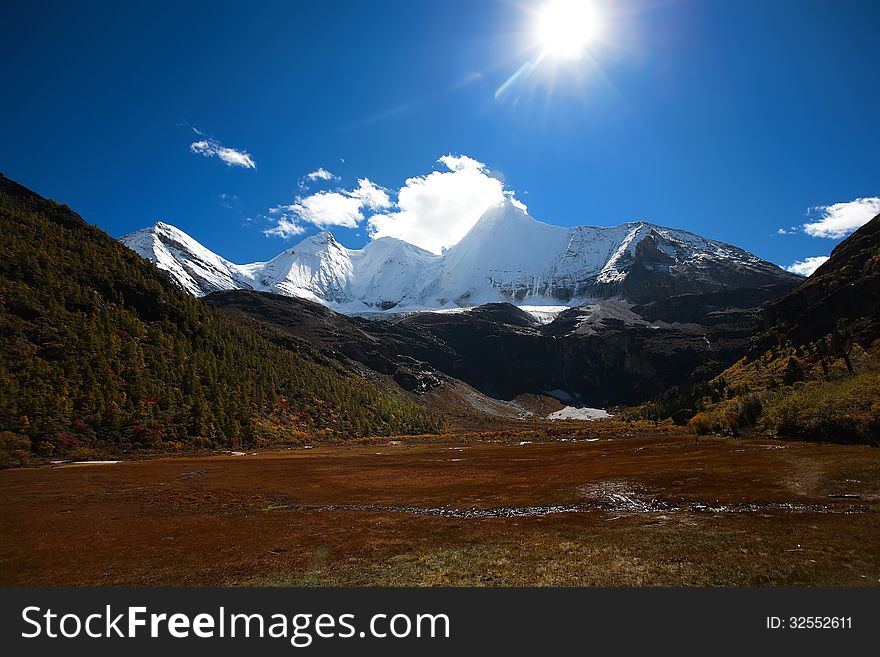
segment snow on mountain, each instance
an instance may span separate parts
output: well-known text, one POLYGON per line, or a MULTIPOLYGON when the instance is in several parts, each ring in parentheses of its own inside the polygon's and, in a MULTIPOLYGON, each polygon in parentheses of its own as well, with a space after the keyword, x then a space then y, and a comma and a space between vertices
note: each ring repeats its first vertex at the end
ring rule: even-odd
POLYGON ((267 262, 248 266, 262 289, 289 296, 297 296, 330 304, 343 303, 348 299, 346 289, 352 274, 352 264, 349 251, 337 243, 331 233, 324 231, 306 239, 267 262))
POLYGON ((166 271, 184 290, 196 296, 201 296, 217 290, 238 289, 249 289, 255 287, 248 271, 224 259, 203 246, 184 232, 171 225, 162 222, 158 222, 153 226, 125 236, 119 239, 137 253, 155 263, 159 269, 166 271))
POLYGON ((793 282, 799 278, 740 249, 684 231, 637 222, 611 227, 558 227, 539 222, 511 203, 505 202, 487 211, 460 242, 439 256, 394 238, 380 238, 355 251, 342 246, 326 231, 307 238, 267 262, 237 265, 215 254, 178 229, 163 223, 120 238, 122 242, 163 269, 184 289, 197 296, 217 290, 246 288, 308 298, 347 313, 449 309, 505 301, 524 306, 577 306, 596 299, 617 298, 639 303, 654 301, 673 295, 793 282))
POLYGON ((363 249, 349 251, 353 266, 353 276, 350 282, 349 290, 352 298, 382 309, 388 309, 396 306, 404 300, 418 297, 425 282, 435 276, 438 260, 435 254, 395 238, 385 237, 370 242, 363 249))
POLYGON ((430 289, 429 294, 443 305, 451 302, 457 305, 475 305, 506 300, 521 302, 527 297, 537 300, 532 305, 538 305, 543 298, 552 298, 547 292, 551 267, 565 246, 568 229, 542 223, 533 219, 520 209, 509 202, 505 202, 487 211, 462 240, 443 254, 435 291, 430 289))

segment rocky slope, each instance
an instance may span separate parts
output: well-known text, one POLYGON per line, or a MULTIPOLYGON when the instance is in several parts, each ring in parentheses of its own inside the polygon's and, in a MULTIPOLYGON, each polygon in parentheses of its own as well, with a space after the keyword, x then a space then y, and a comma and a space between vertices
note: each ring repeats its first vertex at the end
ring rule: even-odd
POLYGON ((754 292, 745 297, 696 295, 675 300, 686 321, 666 321, 657 308, 609 300, 565 311, 549 323, 543 323, 532 314, 508 303, 488 304, 457 313, 414 313, 384 321, 345 316, 318 304, 300 299, 250 291, 226 291, 209 294, 205 302, 232 315, 245 315, 268 322, 319 347, 325 355, 347 361, 354 361, 381 373, 391 375, 404 388, 419 393, 437 388, 451 379, 462 380, 484 394, 498 399, 511 400, 522 394, 563 393, 574 403, 597 406, 639 402, 680 383, 710 377, 745 354, 759 318, 758 302, 773 297, 773 290, 764 290, 764 297, 754 292))
POLYGON ((808 278, 788 294, 768 306, 765 313, 764 323, 772 333, 782 334, 797 344, 805 344, 831 333, 840 319, 849 323, 856 339, 867 345, 880 335, 880 214, 838 245, 832 252, 829 259, 808 278))

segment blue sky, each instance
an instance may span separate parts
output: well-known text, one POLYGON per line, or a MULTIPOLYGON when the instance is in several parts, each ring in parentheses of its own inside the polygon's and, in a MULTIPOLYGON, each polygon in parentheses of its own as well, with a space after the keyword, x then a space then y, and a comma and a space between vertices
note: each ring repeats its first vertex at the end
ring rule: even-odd
POLYGON ((610 225, 638 219, 688 230, 736 244, 780 265, 828 253, 841 236, 814 237, 801 227, 829 215, 845 225, 853 208, 809 210, 879 196, 880 77, 875 48, 880 6, 875 0, 675 1, 593 2, 602 29, 577 58, 547 57, 498 96, 499 87, 548 45, 535 39, 535 26, 545 1, 327 1, 317 2, 93 3, 5 2, 0 51, 4 68, 0 124, 0 172, 68 205, 116 237, 160 220, 177 225, 210 248, 237 262, 265 259, 318 229, 302 200, 322 191, 333 192, 355 213, 331 229, 343 243, 356 248, 369 239, 371 213, 391 215, 384 225, 444 223, 443 213, 416 216, 426 201, 476 185, 499 179, 539 220, 560 225, 610 225), (287 216, 298 236, 265 235, 287 216), (388 198, 363 201, 359 178, 388 198), (309 182, 305 176, 321 167, 339 178, 309 182))

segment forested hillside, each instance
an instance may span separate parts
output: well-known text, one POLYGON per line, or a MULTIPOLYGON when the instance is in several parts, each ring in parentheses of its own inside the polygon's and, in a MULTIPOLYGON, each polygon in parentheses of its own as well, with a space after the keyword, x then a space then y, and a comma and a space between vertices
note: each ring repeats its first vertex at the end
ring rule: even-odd
POLYGON ((9 463, 23 461, 28 455, 55 456, 76 452, 223 446, 236 447, 336 437, 436 431, 436 420, 395 390, 381 390, 321 356, 312 347, 260 323, 226 318, 175 287, 154 266, 85 221, 67 207, 41 197, 6 178, 0 176, 0 452, 9 463))

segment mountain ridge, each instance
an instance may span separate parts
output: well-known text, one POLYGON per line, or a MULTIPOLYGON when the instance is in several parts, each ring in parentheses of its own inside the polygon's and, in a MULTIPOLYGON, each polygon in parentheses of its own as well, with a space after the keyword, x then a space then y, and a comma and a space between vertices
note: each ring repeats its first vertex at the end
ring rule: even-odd
POLYGON ((768 305, 765 311, 765 324, 771 332, 782 333, 800 345, 820 338, 835 330, 835 322, 842 319, 848 322, 855 338, 867 345, 880 336, 880 213, 835 247, 827 260, 803 283, 786 295, 768 305))
POLYGON ((785 284, 793 286, 802 279, 739 248, 689 232, 640 221, 609 227, 585 226, 566 228, 538 221, 507 201, 487 211, 460 242, 438 255, 394 238, 379 238, 356 250, 343 247, 328 230, 306 238, 268 261, 238 265, 209 250, 181 230, 162 222, 120 238, 121 242, 155 263, 185 290, 199 297, 219 290, 250 289, 306 298, 347 314, 448 309, 494 303, 577 306, 597 299, 618 298, 640 304, 676 295, 785 284))
MULTIPOLYGON (((761 306, 747 353, 713 378, 671 388, 629 415, 633 417, 686 420, 695 433, 717 433, 731 435, 760 433, 811 440, 876 444, 880 435, 880 266, 880 214, 837 245, 826 262, 798 286, 761 306)), ((667 306, 656 310, 682 317, 682 309, 667 306)), ((657 312, 653 309, 633 307, 643 315, 657 312)))

